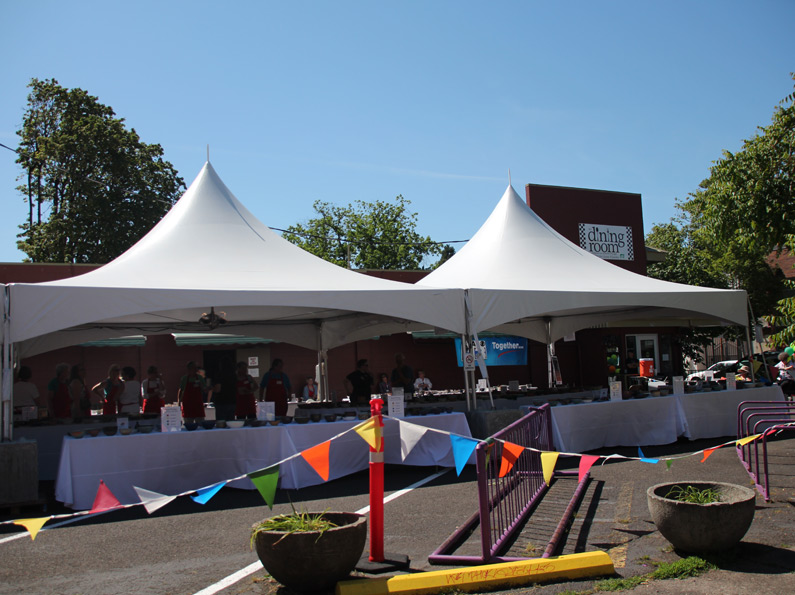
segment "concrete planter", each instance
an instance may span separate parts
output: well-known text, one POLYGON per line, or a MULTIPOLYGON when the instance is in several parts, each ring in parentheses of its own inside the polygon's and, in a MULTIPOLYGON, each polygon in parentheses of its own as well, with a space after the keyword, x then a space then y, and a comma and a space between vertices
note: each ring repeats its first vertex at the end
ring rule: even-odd
POLYGON ((681 481, 651 486, 647 491, 648 506, 653 521, 662 535, 676 548, 691 553, 709 553, 728 549, 737 544, 747 532, 753 520, 755 508, 755 492, 748 488, 733 484, 714 482, 681 481), (720 501, 708 504, 688 503, 664 497, 676 486, 692 486, 699 490, 710 488, 719 493, 720 501))
POLYGON ((312 531, 288 533, 280 531, 258 531, 254 539, 255 548, 264 567, 273 578, 294 591, 307 592, 331 590, 337 582, 349 576, 361 557, 367 536, 367 517, 356 513, 336 512, 325 512, 322 516, 339 526, 323 531, 312 531))

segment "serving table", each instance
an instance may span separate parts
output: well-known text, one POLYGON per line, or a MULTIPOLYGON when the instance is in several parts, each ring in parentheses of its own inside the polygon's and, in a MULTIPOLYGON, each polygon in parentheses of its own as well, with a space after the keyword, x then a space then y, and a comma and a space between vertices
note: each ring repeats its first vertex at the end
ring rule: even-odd
MULTIPOLYGON (((736 435, 736 416, 739 403, 745 401, 783 401, 785 398, 778 384, 768 387, 738 389, 733 391, 697 392, 670 396, 564 405, 550 408, 553 439, 556 449, 563 452, 579 453, 605 447, 657 445, 673 443, 681 436, 691 439, 716 438, 736 435)), ((526 411, 531 408, 523 405, 520 410, 526 411)))
MULTIPOLYGON (((55 489, 56 499, 74 510, 91 509, 101 479, 123 505, 140 502, 133 486, 168 495, 173 495, 205 487, 273 465, 312 446, 320 444, 362 422, 357 420, 271 426, 185 431, 178 432, 73 438, 64 437, 55 489)), ((455 466, 450 438, 445 434, 428 432, 405 460, 401 460, 398 421, 385 418, 385 462, 415 465, 455 466)), ((330 480, 366 469, 369 462, 369 446, 357 433, 350 432, 330 443, 330 480)), ((289 489, 319 484, 324 481, 300 455, 280 465, 280 487, 289 489)), ((461 412, 407 417, 404 421, 465 436, 471 436, 465 417, 461 412)), ((228 485, 245 489, 254 489, 252 482, 246 477, 228 485)))

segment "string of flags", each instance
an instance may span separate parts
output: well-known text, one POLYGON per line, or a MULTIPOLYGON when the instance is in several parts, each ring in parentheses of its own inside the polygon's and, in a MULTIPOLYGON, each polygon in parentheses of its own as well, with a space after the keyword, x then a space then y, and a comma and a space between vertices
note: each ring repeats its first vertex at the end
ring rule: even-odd
MULTIPOLYGON (((136 503, 122 504, 101 479, 91 510, 50 516, 2 521, 0 524, 12 524, 25 527, 33 541, 49 520, 72 518, 142 505, 150 515, 179 497, 188 496, 195 502, 204 505, 226 485, 248 477, 260 494, 267 506, 272 510, 278 484, 280 466, 298 457, 302 457, 324 481, 328 481, 330 474, 330 443, 354 431, 370 446, 378 452, 381 442, 381 427, 375 416, 367 420, 334 436, 328 440, 297 453, 267 467, 200 488, 173 495, 166 495, 139 487, 132 486, 140 501, 136 503)), ((499 476, 503 477, 508 474, 525 451, 539 453, 541 462, 544 481, 549 485, 559 456, 580 458, 578 470, 580 481, 601 458, 603 464, 612 459, 634 460, 651 464, 664 462, 669 469, 675 460, 702 455, 701 463, 705 462, 714 451, 728 445, 744 446, 777 429, 771 429, 761 433, 729 441, 719 445, 690 453, 658 458, 646 457, 639 446, 637 458, 618 454, 602 455, 588 455, 577 453, 546 451, 532 447, 519 445, 505 440, 494 440, 486 454, 490 458, 494 443, 501 442, 502 448, 499 476)), ((412 423, 404 419, 383 417, 398 422, 400 439, 401 459, 405 460, 414 448, 428 432, 449 435, 457 474, 460 475, 481 440, 412 423)), ((794 426, 792 422, 783 426, 794 426)))

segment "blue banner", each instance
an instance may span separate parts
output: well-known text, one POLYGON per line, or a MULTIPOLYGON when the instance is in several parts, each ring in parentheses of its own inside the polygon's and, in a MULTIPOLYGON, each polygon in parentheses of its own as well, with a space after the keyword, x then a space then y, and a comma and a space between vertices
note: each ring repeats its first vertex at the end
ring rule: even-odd
MULTIPOLYGON (((491 336, 480 338, 480 349, 484 353, 486 366, 502 366, 527 365, 527 339, 523 337, 509 336, 491 336)), ((455 346, 457 357, 457 366, 463 367, 461 340, 460 338, 455 338, 455 346)))

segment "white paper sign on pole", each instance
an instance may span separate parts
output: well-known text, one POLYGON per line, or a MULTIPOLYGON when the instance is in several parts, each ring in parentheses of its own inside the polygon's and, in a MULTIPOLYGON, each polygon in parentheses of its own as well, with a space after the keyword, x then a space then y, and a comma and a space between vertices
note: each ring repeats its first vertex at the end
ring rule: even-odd
POLYGON ((733 373, 726 373, 726 389, 729 390, 736 390, 736 375, 733 373))
POLYGON ((181 409, 179 405, 171 405, 167 406, 161 407, 161 432, 178 432, 181 430, 182 420, 181 409))
POLYGON ((622 383, 619 381, 614 381, 609 383, 610 401, 622 401, 622 383))
POLYGON ((673 391, 671 392, 675 395, 684 394, 685 390, 684 389, 684 378, 681 376, 674 376, 672 379, 673 391))
POLYGON ((275 419, 275 402, 269 401, 258 401, 257 404, 257 419, 260 420, 270 421, 275 419))
POLYGON ((390 417, 401 418, 405 417, 405 407, 403 395, 398 395, 392 394, 387 396, 387 405, 388 411, 387 415, 390 417))

